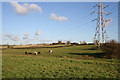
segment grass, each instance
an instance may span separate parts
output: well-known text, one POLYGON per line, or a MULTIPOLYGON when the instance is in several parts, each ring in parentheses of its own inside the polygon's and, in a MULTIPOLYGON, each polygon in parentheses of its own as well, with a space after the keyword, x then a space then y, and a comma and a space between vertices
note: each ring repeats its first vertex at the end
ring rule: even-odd
MULTIPOLYGON (((62 45, 64 44, 54 45, 44 44, 41 44, 37 45, 12 45, 13 48, 15 49, 16 47, 16 49, 20 48, 18 49, 23 48, 46 48, 53 47, 51 48, 57 47, 61 47, 68 46, 70 45, 62 45)), ((9 47, 5 45, 4 46, 0 46, 0 48, 5 49, 9 47)))
POLYGON ((120 75, 119 64, 120 66, 119 60, 115 59, 104 59, 96 56, 95 57, 96 53, 100 54, 103 52, 100 50, 90 50, 91 47, 93 47, 93 45, 83 45, 79 46, 75 46, 56 48, 46 48, 28 49, 9 49, 3 50, 2 55, 2 74, 3 78, 120 78, 119 73, 120 75), (25 51, 30 52, 40 51, 42 53, 39 55, 25 55, 24 53, 25 51), (53 53, 48 53, 49 50, 53 50, 53 53))

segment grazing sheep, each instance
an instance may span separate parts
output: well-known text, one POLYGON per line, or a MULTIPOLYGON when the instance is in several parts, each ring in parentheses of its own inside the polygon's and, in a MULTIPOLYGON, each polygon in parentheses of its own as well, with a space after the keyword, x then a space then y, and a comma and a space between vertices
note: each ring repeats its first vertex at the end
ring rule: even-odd
POLYGON ((37 52, 34 52, 34 55, 37 55, 37 52))
POLYGON ((49 50, 49 53, 53 53, 53 51, 51 50, 49 50))
POLYGON ((31 54, 33 53, 29 53, 27 54, 31 54))
POLYGON ((40 54, 40 52, 37 53, 40 54))
POLYGON ((24 53, 27 54, 27 51, 24 53))

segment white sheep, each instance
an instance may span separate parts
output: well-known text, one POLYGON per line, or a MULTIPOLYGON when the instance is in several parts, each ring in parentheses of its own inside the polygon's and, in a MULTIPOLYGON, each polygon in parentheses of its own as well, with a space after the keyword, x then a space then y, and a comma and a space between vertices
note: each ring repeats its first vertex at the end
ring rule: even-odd
POLYGON ((51 50, 49 50, 49 53, 53 53, 53 51, 51 50))
POLYGON ((34 52, 34 55, 37 55, 37 52, 34 52))

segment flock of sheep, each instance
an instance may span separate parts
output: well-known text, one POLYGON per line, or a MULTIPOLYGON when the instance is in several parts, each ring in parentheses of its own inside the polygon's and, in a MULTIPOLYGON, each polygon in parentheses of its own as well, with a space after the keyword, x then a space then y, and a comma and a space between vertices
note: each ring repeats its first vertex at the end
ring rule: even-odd
MULTIPOLYGON (((28 53, 26 50, 25 54, 32 54, 36 55, 42 53, 40 52, 28 53)), ((50 53, 53 53, 53 51, 51 50, 47 51, 50 53)))

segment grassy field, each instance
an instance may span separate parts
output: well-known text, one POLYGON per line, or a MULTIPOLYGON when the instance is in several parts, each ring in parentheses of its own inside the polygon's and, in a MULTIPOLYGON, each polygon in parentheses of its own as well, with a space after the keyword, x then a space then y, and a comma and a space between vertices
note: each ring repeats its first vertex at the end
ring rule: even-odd
POLYGON ((46 48, 28 49, 7 49, 2 51, 2 74, 3 78, 120 78, 119 73, 120 75, 120 71, 119 66, 120 64, 118 59, 104 59, 97 55, 102 54, 102 51, 100 50, 92 50, 90 49, 94 46, 92 45, 81 45, 79 46, 74 46, 55 48, 46 48), (42 53, 39 55, 32 55, 34 54, 24 55, 25 51, 30 52, 40 51, 42 53), (48 53, 49 50, 53 50, 53 53, 48 53))
MULTIPOLYGON (((43 48, 56 47, 61 47, 68 46, 70 45, 65 45, 59 44, 61 45, 56 45, 44 44, 40 44, 38 45, 12 45, 12 48, 16 49, 27 48, 43 48)), ((0 49, 7 49, 9 47, 6 45, 2 46, 0 46, 0 49)))

